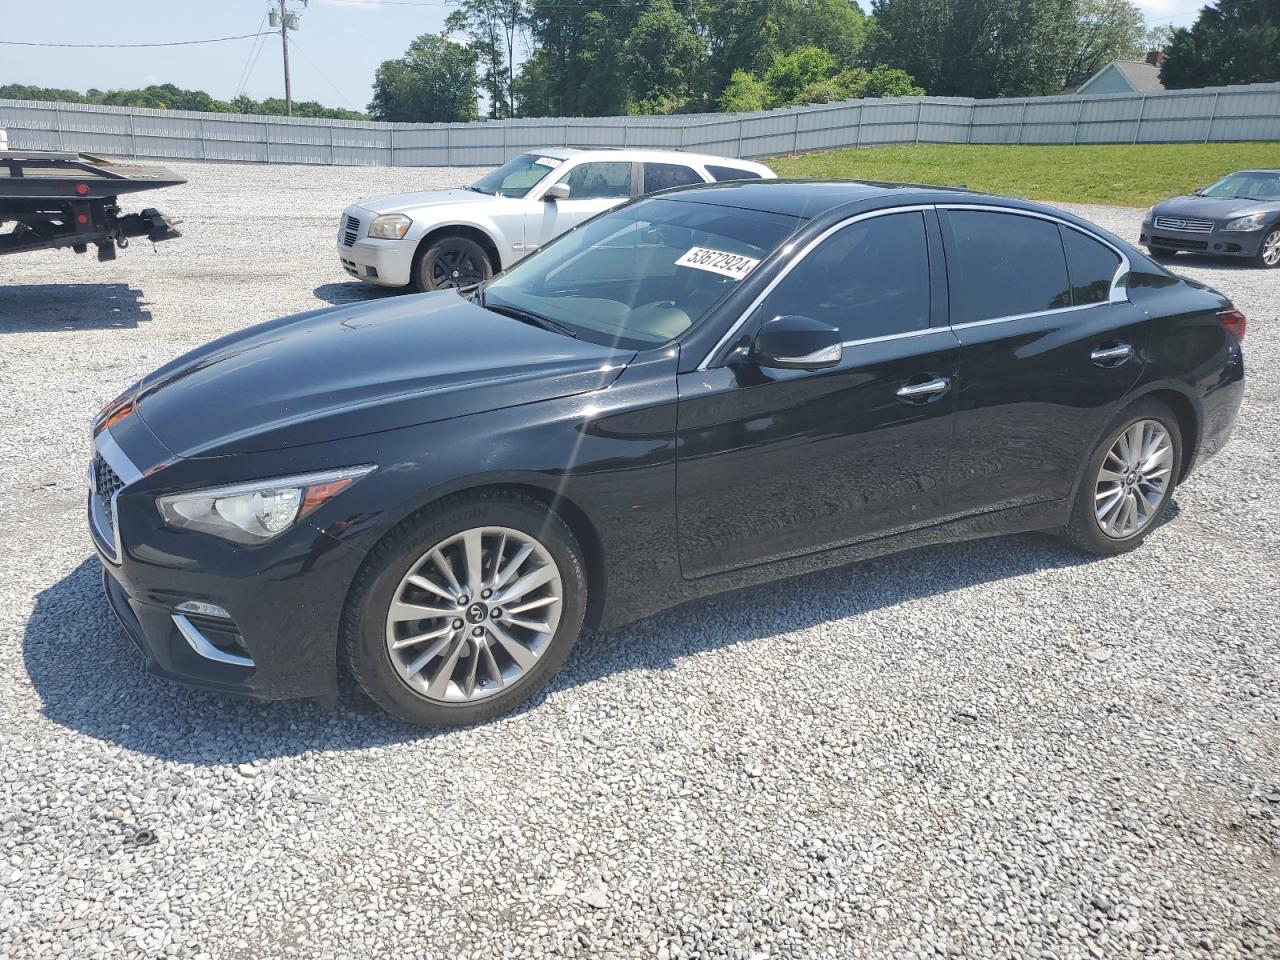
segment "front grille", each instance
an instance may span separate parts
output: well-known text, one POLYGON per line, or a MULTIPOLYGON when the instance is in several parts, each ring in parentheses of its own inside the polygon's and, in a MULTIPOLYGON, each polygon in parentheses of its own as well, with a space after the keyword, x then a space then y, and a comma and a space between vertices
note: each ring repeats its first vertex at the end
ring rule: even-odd
POLYGON ((90 512, 91 524, 95 526, 98 536, 111 559, 118 563, 119 558, 116 546, 115 517, 113 506, 114 495, 124 486, 123 481, 100 453, 96 453, 90 467, 92 494, 90 512))
POLYGON ((1180 238, 1176 239, 1153 236, 1149 245, 1158 249, 1203 251, 1208 249, 1208 242, 1204 240, 1193 240, 1180 238))
POLYGON ((1159 216, 1155 218, 1154 225, 1158 228, 1196 233, 1212 233, 1215 221, 1202 219, 1159 216))
POLYGON ((346 217, 343 236, 343 244, 349 247, 354 244, 359 234, 360 222, 357 217, 350 215, 346 217))
POLYGON ((124 486, 123 482, 101 454, 96 454, 93 463, 95 492, 108 505, 113 495, 124 486))

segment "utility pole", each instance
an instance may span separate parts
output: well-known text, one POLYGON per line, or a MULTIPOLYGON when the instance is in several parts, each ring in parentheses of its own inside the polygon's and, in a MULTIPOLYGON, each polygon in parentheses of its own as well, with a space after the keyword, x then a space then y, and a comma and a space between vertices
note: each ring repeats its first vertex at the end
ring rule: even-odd
MULTIPOLYGON (((292 116, 292 109, 293 103, 291 89, 291 78, 290 74, 288 30, 297 30, 299 26, 298 14, 294 11, 287 8, 285 0, 268 0, 273 9, 268 13, 268 19, 271 26, 279 26, 282 44, 282 48, 286 111, 288 116, 292 116)), ((309 0, 301 0, 304 7, 308 5, 309 0)))

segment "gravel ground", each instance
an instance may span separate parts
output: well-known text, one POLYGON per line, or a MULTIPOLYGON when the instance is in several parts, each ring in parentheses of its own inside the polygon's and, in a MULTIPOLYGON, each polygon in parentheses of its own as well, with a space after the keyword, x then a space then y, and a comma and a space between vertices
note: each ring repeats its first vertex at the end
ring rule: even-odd
MULTIPOLYGON (((697 604, 581 643, 570 666, 532 708, 476 729, 433 734, 400 726, 351 694, 332 712, 307 703, 255 704, 199 694, 146 677, 102 599, 81 508, 88 418, 125 383, 193 345, 257 321, 330 302, 385 295, 347 282, 330 247, 340 207, 357 195, 468 182, 476 171, 181 165, 191 184, 156 196, 157 206, 187 220, 184 238, 152 249, 139 242, 111 265, 56 252, 0 260, 0 382, 15 417, 0 425, 0 957, 736 957, 1280 957, 1280 452, 1280 274, 1191 260, 1177 267, 1229 293, 1249 317, 1247 400, 1232 444, 1178 491, 1174 514, 1137 554, 1084 560, 1045 536, 1020 536, 922 551, 697 604)), ((1140 211, 1094 207, 1082 213, 1132 238, 1140 211)))

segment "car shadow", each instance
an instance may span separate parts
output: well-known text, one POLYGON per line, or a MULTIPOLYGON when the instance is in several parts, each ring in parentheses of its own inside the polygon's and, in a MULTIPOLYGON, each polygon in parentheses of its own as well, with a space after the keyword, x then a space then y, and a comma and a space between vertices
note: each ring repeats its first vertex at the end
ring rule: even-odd
POLYGON ((124 283, 21 284, 0 285, 0 333, 45 332, 54 330, 79 331, 96 329, 135 328, 141 323, 153 319, 141 291, 124 283))
MULTIPOLYGON (((308 701, 260 702, 198 691, 142 673, 140 657, 102 598, 100 561, 92 557, 39 595, 25 629, 23 653, 25 667, 49 720, 97 739, 162 759, 198 765, 237 764, 317 750, 357 750, 379 745, 426 740, 452 732, 411 726, 386 715, 344 678, 335 709, 308 701)), ((923 598, 1047 569, 1062 569, 1095 561, 1044 534, 1024 534, 920 549, 696 601, 608 632, 589 632, 581 638, 569 662, 548 688, 514 714, 534 709, 558 692, 624 672, 671 669, 678 660, 709 650, 733 646, 835 620, 854 618, 923 598)), ((1174 502, 1160 523, 1177 514, 1174 502)))
POLYGON ((374 301, 403 294, 404 290, 398 288, 378 286, 357 281, 322 284, 313 290, 313 295, 326 303, 337 305, 374 301))
POLYGON ((1189 253, 1179 253, 1179 255, 1162 257, 1158 262, 1167 269, 1176 273, 1179 269, 1186 268, 1227 272, 1236 271, 1247 271, 1266 272, 1252 260, 1239 257, 1218 257, 1189 253))

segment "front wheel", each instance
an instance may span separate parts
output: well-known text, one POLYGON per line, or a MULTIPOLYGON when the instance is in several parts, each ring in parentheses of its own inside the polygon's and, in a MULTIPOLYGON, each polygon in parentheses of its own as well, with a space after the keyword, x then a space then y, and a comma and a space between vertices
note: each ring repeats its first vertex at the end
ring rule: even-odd
POLYGON ((544 687, 566 659, 582 627, 586 605, 586 585, 580 549, 569 526, 540 502, 518 493, 497 491, 451 498, 431 508, 375 548, 352 589, 344 621, 344 635, 351 672, 368 695, 387 711, 416 724, 454 726, 483 721, 512 709, 544 687))
POLYGON ((1138 547, 1165 510, 1177 481, 1182 454, 1182 437, 1177 419, 1167 405, 1153 399, 1138 402, 1122 413, 1091 456, 1078 490, 1070 520, 1063 531, 1068 542, 1085 551, 1106 556, 1121 553, 1138 547))
POLYGON ((414 288, 420 292, 473 287, 493 276, 493 267, 485 251, 478 243, 464 236, 450 235, 434 240, 419 253, 415 260, 412 280, 414 288))
POLYGON ((1255 258, 1256 265, 1263 268, 1275 268, 1280 265, 1280 225, 1269 231, 1263 239, 1255 258))

